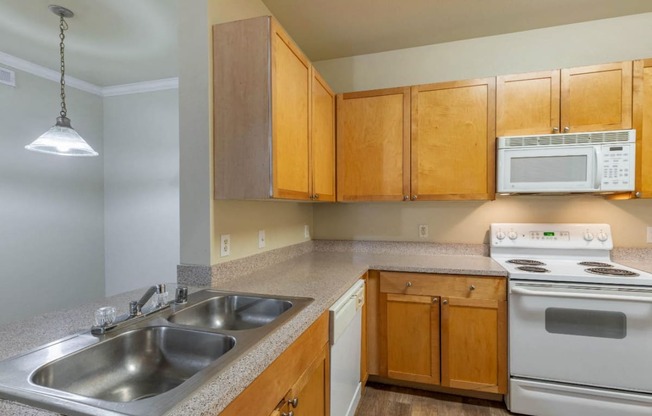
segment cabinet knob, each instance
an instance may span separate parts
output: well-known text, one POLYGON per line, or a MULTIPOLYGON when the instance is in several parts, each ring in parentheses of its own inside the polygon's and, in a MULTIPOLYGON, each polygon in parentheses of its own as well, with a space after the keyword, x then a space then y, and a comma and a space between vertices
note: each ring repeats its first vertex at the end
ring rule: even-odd
POLYGON ((470 285, 469 290, 469 291, 473 291, 477 288, 473 285, 470 285))
POLYGON ((437 303, 439 300, 439 298, 437 297, 433 297, 432 301, 433 303, 437 303))
POLYGON ((315 194, 313 195, 314 199, 319 199, 319 195, 317 194, 315 194))
POLYGON ((406 287, 408 287, 408 288, 412 286, 412 282, 407 281, 409 282, 406 283, 406 287))
POLYGON ((293 411, 288 411, 290 412, 285 413, 287 412, 284 412, 280 415, 285 416, 294 416, 294 415, 293 411))
POLYGON ((294 397, 293 399, 288 400, 289 405, 295 408, 297 407, 299 402, 298 397, 294 397))
POLYGON ((417 195, 412 195, 411 199, 414 200, 418 199, 417 198, 417 195))
POLYGON ((570 131, 570 127, 566 126, 567 127, 564 127, 563 131, 565 132, 563 133, 568 133, 570 131))
POLYGON ((557 127, 553 127, 552 129, 552 133, 557 134, 555 133, 559 133, 559 128, 557 127))
POLYGON ((446 305, 447 303, 448 305, 448 300, 446 299, 445 298, 442 302, 442 304, 446 305))
POLYGON ((636 192, 635 193, 635 197, 637 198, 641 198, 641 193, 642 192, 638 191, 636 192))
POLYGON ((404 201, 408 201, 409 200, 409 196, 408 195, 404 195, 403 198, 404 201))

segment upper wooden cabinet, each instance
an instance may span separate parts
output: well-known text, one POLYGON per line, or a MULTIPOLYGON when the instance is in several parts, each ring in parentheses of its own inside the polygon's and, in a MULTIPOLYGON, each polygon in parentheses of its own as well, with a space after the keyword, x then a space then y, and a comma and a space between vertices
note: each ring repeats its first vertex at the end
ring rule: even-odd
POLYGON ((560 132, 576 132, 627 129, 632 127, 632 61, 525 74, 501 76, 497 77, 496 128, 498 136, 512 135, 545 134, 560 132))
POLYGON ((335 186, 335 94, 317 71, 313 67, 311 83, 312 104, 311 109, 311 161, 312 169, 310 169, 311 176, 311 199, 318 201, 335 201, 336 197, 335 186))
POLYGON ((412 87, 411 172, 411 200, 462 199, 493 199, 495 190, 494 180, 495 136, 495 78, 482 79, 431 84, 412 87))
POLYGON ((274 198, 304 200, 314 199, 313 186, 322 187, 325 201, 334 193, 332 181, 330 187, 323 178, 328 169, 334 170, 333 148, 324 152, 328 137, 332 137, 334 120, 334 97, 332 91, 316 72, 309 61, 274 18, 267 16, 215 25, 213 33, 214 105, 215 197, 219 199, 261 199, 274 198), (311 158, 311 140, 314 136, 318 142, 311 158), (319 171, 316 182, 312 179, 315 165, 319 171))
POLYGON ((337 163, 338 201, 382 201, 460 199, 492 199, 494 194, 495 82, 493 78, 425 85, 420 86, 360 92, 338 95, 337 140, 338 158, 337 163))
POLYGON ((337 95, 337 201, 401 201, 409 195, 410 125, 410 88, 396 88, 343 94, 337 95))
POLYGON ((652 198, 652 59, 647 59, 634 62, 634 84, 633 113, 634 127, 637 133, 637 146, 636 151, 637 155, 636 168, 636 193, 638 197, 648 198, 652 198))

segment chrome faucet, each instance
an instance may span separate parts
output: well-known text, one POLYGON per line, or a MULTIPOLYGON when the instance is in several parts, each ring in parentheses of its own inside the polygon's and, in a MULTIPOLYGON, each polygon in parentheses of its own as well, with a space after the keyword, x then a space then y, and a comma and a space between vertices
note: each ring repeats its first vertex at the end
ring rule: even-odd
MULTIPOLYGON (((91 333, 94 335, 102 335, 123 323, 137 317, 144 316, 168 307, 172 302, 181 303, 179 297, 179 292, 180 288, 185 296, 183 300, 187 299, 187 287, 177 287, 177 298, 169 303, 162 295, 166 293, 166 284, 157 284, 149 288, 138 301, 131 301, 129 304, 129 313, 121 315, 114 319, 115 312, 114 308, 108 308, 113 309, 113 317, 109 319, 104 318, 98 321, 96 316, 96 325, 91 326, 91 333), (156 300, 150 307, 145 310, 142 309, 150 302, 153 296, 157 296, 156 300)), ((99 311, 107 308, 100 308, 99 311)))

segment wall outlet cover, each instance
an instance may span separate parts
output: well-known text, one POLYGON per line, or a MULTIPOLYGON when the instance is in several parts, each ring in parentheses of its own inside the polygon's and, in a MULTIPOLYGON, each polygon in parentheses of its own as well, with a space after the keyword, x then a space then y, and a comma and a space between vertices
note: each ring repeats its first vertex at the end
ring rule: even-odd
POLYGON ((652 243, 652 226, 648 226, 647 229, 647 243, 652 243))
POLYGON ((304 237, 305 239, 309 239, 310 237, 310 230, 308 225, 304 225, 304 237))
POLYGON ((265 230, 259 230, 258 233, 258 248, 264 248, 266 244, 265 234, 265 230))
POLYGON ((220 257, 225 257, 230 255, 231 246, 230 241, 230 234, 224 234, 226 235, 221 235, 221 242, 220 257))
POLYGON ((418 233, 420 238, 427 238, 429 234, 428 225, 426 224, 420 224, 418 227, 418 233))

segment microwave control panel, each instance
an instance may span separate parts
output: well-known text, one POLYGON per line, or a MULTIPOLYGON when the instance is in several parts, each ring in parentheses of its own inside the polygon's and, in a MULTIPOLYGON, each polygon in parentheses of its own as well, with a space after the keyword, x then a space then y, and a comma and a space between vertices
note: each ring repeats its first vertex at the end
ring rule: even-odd
POLYGON ((613 190, 634 189, 635 163, 635 144, 631 143, 625 143, 621 144, 606 144, 601 146, 602 158, 602 162, 598 169, 601 169, 601 190, 606 191, 613 190))

